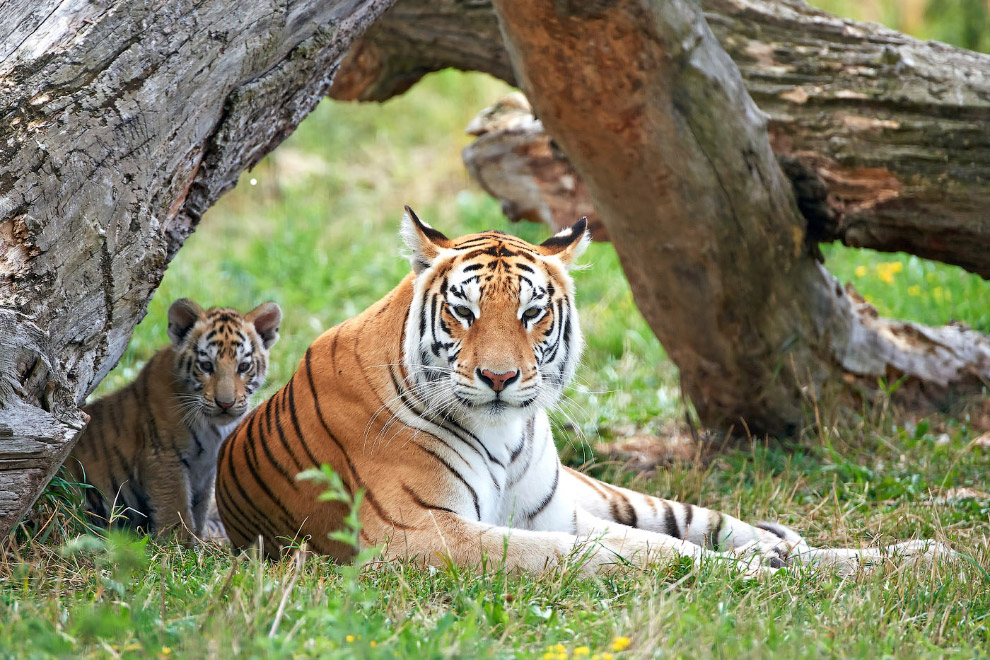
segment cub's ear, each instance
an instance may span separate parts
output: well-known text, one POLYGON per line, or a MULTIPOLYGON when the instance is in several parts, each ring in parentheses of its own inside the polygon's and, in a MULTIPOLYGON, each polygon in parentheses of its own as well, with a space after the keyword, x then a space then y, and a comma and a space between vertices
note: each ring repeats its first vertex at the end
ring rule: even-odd
POLYGON ((585 250, 591 241, 591 237, 587 230, 587 218, 583 217, 570 227, 564 229, 540 244, 543 254, 550 256, 556 256, 562 260, 566 266, 571 267, 577 259, 585 250))
POLYGON ((280 308, 275 302, 267 302, 260 305, 246 315, 245 318, 248 322, 253 324, 255 328, 262 340, 263 345, 266 350, 275 344, 280 336, 278 332, 282 317, 282 313, 280 308))
POLYGON ((410 253, 410 261, 414 272, 418 274, 432 265, 442 249, 451 247, 451 241, 441 233, 419 219, 409 206, 405 206, 405 213, 402 220, 400 233, 410 253))
POLYGON ((187 298, 182 298, 177 300, 170 306, 168 314, 168 336, 177 347, 185 338, 202 314, 203 310, 197 303, 187 298))

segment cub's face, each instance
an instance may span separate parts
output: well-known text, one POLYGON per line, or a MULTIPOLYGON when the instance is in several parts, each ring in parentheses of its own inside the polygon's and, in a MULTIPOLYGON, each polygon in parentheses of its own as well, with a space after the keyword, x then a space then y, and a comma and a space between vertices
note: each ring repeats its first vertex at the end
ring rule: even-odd
POLYGON ((264 383, 268 365, 268 351, 277 340, 281 316, 280 308, 274 303, 264 303, 246 315, 229 308, 212 308, 205 311, 190 299, 179 299, 169 309, 168 333, 175 347, 174 372, 185 422, 205 421, 222 427, 234 423, 249 410, 249 397, 264 383))
POLYGON ((404 353, 407 378, 428 411, 481 425, 499 423, 514 415, 525 415, 554 404, 575 370, 583 345, 573 301, 573 283, 566 269, 588 244, 584 219, 538 246, 499 232, 486 232, 451 240, 422 222, 407 208, 402 233, 412 253, 415 295, 406 327, 404 353))

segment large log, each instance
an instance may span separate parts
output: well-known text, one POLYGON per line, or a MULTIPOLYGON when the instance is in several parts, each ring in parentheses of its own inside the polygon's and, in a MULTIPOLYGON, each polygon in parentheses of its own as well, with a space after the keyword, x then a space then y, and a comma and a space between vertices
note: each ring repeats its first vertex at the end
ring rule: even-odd
MULTIPOLYGON (((807 221, 811 241, 839 240, 850 246, 906 252, 960 266, 990 278, 990 112, 990 57, 935 42, 923 42, 878 25, 856 23, 812 8, 800 0, 700 0, 706 18, 718 40, 738 66, 750 95, 769 117, 771 143, 793 185, 799 207, 807 221)), ((428 72, 449 66, 484 71, 514 84, 516 80, 506 62, 494 13, 487 0, 401 0, 371 29, 342 67, 342 82, 331 90, 337 99, 384 100, 428 72)))
POLYGON ((961 326, 930 328, 878 318, 872 308, 845 292, 815 258, 806 241, 806 224, 769 144, 766 115, 753 104, 736 66, 719 45, 697 6, 689 0, 621 0, 593 5, 542 0, 494 0, 517 79, 548 130, 584 178, 619 255, 639 307, 680 370, 682 386, 706 424, 724 427, 741 422, 754 431, 790 432, 806 418, 802 407, 818 405, 826 388, 848 403, 876 387, 877 379, 904 376, 903 392, 939 403, 956 394, 977 393, 990 378, 990 339, 961 326))
POLYGON ((208 207, 250 167, 288 135, 326 93, 342 57, 354 41, 390 4, 389 0, 293 0, 271 4, 227 0, 183 1, 8 0, 0 13, 0 535, 2 539, 33 501, 64 459, 84 421, 79 406, 120 357, 168 263, 208 207))

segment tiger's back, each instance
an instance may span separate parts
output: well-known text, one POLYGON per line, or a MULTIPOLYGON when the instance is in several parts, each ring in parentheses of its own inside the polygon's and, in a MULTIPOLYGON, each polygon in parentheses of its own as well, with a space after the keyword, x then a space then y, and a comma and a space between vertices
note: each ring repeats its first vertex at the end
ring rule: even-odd
MULTIPOLYGON (((390 478, 378 479, 393 469, 406 474, 413 466, 404 460, 392 461, 388 452, 367 452, 355 442, 362 437, 381 438, 391 415, 382 408, 391 376, 389 368, 378 366, 398 362, 400 336, 393 329, 404 322, 412 292, 411 278, 407 278, 394 291, 363 313, 325 332, 308 349, 292 379, 242 421, 221 448, 218 460, 217 505, 232 545, 245 548, 261 538, 266 549, 275 555, 280 548, 307 537, 312 548, 346 561, 354 550, 326 538, 326 532, 339 528, 348 508, 339 503, 317 501, 322 488, 296 479, 298 472, 324 464, 332 465, 352 493, 359 488, 366 488, 365 506, 372 514, 362 535, 367 541, 378 535, 374 520, 382 521, 384 511, 379 501, 390 498, 389 488, 368 490, 368 482, 387 482, 390 478)), ((389 440, 393 448, 405 442, 402 429, 396 429, 397 435, 389 440)))

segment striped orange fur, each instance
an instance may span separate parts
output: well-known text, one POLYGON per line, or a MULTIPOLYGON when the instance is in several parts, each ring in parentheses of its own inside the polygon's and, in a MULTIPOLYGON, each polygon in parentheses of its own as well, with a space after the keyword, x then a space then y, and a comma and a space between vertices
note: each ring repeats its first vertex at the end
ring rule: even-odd
POLYGON ((222 440, 248 410, 250 396, 263 384, 268 368, 268 349, 277 341, 282 312, 275 303, 264 303, 246 315, 228 307, 203 310, 192 300, 179 299, 170 307, 168 333, 173 343, 155 353, 133 383, 83 408, 92 418, 65 463, 77 480, 90 486, 84 491, 86 507, 97 523, 106 524, 113 517, 123 525, 154 533, 176 532, 180 537, 202 534, 212 500, 217 451, 222 440))
MULTIPOLYGON (((460 564, 476 564, 485 554, 518 569, 538 571, 583 547, 587 573, 627 561, 641 562, 676 556, 744 563, 744 570, 774 570, 792 561, 816 561, 851 566, 881 556, 879 549, 813 549, 795 532, 776 524, 750 525, 725 514, 615 487, 560 465, 546 413, 558 400, 578 364, 582 343, 569 269, 588 243, 584 220, 537 246, 495 231, 450 239, 418 219, 408 208, 401 231, 411 252, 412 271, 394 290, 361 314, 325 332, 310 346, 288 383, 244 420, 220 450, 217 477, 217 506, 233 544, 243 548, 261 540, 269 555, 305 539, 313 549, 346 561, 354 550, 326 537, 339 527, 346 510, 341 503, 318 501, 319 487, 295 480, 299 471, 325 463, 335 468, 351 491, 364 488, 362 544, 386 546, 386 555, 437 563, 445 556, 460 564)), ((941 552, 941 545, 920 542, 897 547, 900 552, 941 552)))

